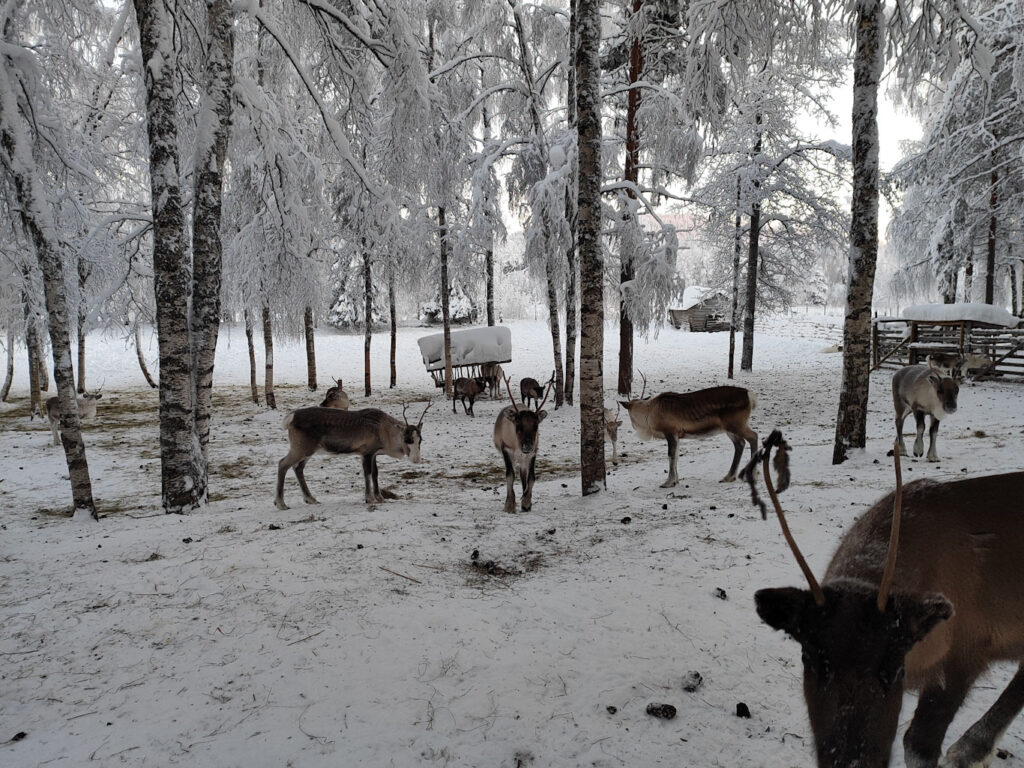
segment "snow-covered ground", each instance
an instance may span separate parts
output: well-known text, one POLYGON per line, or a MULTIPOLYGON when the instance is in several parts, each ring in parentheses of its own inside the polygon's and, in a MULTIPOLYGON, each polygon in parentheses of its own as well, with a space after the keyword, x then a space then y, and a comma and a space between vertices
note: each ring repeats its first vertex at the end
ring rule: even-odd
MULTIPOLYGON (((89 463, 103 519, 95 525, 74 523, 57 512, 70 502, 65 464, 44 422, 28 420, 22 369, 0 424, 0 766, 423 766, 807 766, 813 764, 797 644, 761 623, 752 606, 756 588, 803 583, 774 520, 761 521, 743 484, 719 484, 732 452, 724 435, 681 444, 679 487, 660 489, 668 468, 664 442, 640 443, 627 423, 620 432, 620 464, 609 472, 607 492, 584 499, 579 496, 577 408, 552 409, 543 425, 533 511, 506 516, 501 461, 490 440, 500 401, 478 401, 474 420, 440 400, 425 417, 422 465, 381 459, 380 481, 401 498, 371 508, 363 503, 359 458, 317 455, 307 466, 307 478, 321 505, 305 506, 292 475, 284 488, 292 510, 279 512, 272 503, 277 461, 287 450, 281 420, 286 410, 320 400, 306 390, 302 345, 277 343, 278 413, 250 403, 244 333, 224 332, 217 362, 211 469, 212 503, 189 516, 161 515, 155 393, 145 387, 131 351, 119 341, 90 337, 90 381, 105 381, 99 418, 86 427, 89 463), (679 714, 669 721, 645 713, 648 703, 672 704, 679 714), (684 692, 681 681, 693 670, 704 678, 696 692, 684 692), (749 720, 735 716, 740 701, 750 708, 749 720)), ((821 351, 840 340, 840 319, 799 314, 766 320, 756 339, 755 370, 736 379, 759 396, 750 424, 762 435, 780 426, 792 446, 793 487, 783 496, 795 535, 820 576, 842 530, 892 484, 890 372, 873 375, 867 450, 839 467, 830 465, 841 356, 821 351)), ((939 464, 906 460, 904 478, 961 476, 1021 468, 1024 390, 1018 383, 965 384, 958 412, 939 429, 939 464)), ((316 340, 320 378, 344 377, 355 408, 374 405, 399 416, 402 402, 437 397, 414 341, 431 330, 408 328, 399 336, 399 388, 387 390, 387 337, 373 339, 373 396, 362 395, 362 337, 323 334, 316 340)), ((725 382, 727 334, 693 334, 665 328, 657 339, 637 343, 636 358, 653 391, 694 389, 725 382)), ((511 377, 548 378, 551 342, 544 322, 515 322, 511 377)), ((983 680, 950 730, 956 735, 994 699, 1012 669, 1001 666, 983 680)), ((1018 719, 999 745, 1009 753, 999 765, 1024 766, 1024 719, 1018 719)), ((616 366, 610 327, 605 379, 611 384, 616 366)), ((900 719, 905 726, 916 702, 909 694, 900 719)))

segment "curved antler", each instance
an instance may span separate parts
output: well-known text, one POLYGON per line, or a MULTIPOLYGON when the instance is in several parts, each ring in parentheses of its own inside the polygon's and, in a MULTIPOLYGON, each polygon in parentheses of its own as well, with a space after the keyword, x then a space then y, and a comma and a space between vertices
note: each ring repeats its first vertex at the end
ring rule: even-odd
POLYGON ((540 403, 536 408, 536 412, 539 412, 542 408, 548 397, 554 384, 554 380, 549 380, 545 394, 543 399, 540 403))
POLYGON ((432 400, 428 400, 427 405, 422 414, 417 424, 417 429, 420 429, 422 425, 425 416, 430 407, 434 404, 434 400, 430 399, 432 400))
POLYGON ((900 533, 902 498, 902 483, 899 447, 898 440, 894 445, 893 455, 896 480, 896 487, 893 505, 893 513, 886 564, 880 584, 877 601, 879 611, 884 611, 895 574, 895 569, 900 533))
POLYGON ((646 389, 647 383, 646 376, 641 372, 640 372, 643 382, 643 386, 641 394, 639 400, 643 400, 646 389))
POLYGON ((502 376, 512 404, 514 409, 518 414, 519 410, 514 397, 512 394, 510 387, 510 376, 502 376))
POLYGON ((824 594, 797 545, 788 527, 784 513, 779 502, 775 487, 771 477, 769 459, 772 447, 776 447, 778 452, 786 450, 786 444, 779 430, 774 430, 765 442, 765 450, 763 460, 763 470, 766 486, 778 518, 784 536, 807 581, 816 604, 821 607, 825 602, 824 594))
POLYGON ((403 409, 402 414, 403 412, 403 420, 406 426, 410 426, 406 416, 407 405, 404 401, 400 401, 403 409))

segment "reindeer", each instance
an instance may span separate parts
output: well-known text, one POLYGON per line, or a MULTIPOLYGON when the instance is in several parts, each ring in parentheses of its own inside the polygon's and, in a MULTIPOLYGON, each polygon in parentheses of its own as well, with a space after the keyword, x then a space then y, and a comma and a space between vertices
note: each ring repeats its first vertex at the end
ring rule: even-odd
POLYGON ((748 425, 749 414, 756 406, 757 399, 748 389, 732 386, 719 386, 686 393, 666 392, 645 400, 646 377, 641 374, 645 383, 640 398, 618 402, 628 411, 633 428, 641 439, 664 438, 668 441, 669 476, 662 488, 674 487, 678 484, 677 465, 679 439, 687 437, 702 437, 725 431, 735 446, 734 456, 730 469, 720 482, 731 482, 735 480, 742 454, 744 441, 748 442, 752 456, 756 450, 757 434, 748 425))
POLYGON ((894 451, 896 489, 869 508, 844 535, 819 586, 791 536, 769 474, 768 457, 772 446, 786 446, 776 429, 749 468, 763 455, 765 482, 783 532, 809 584, 810 591, 794 588, 760 589, 755 595, 757 613, 771 627, 783 630, 802 645, 804 673, 804 690, 820 768, 886 768, 889 762, 905 688, 920 690, 918 705, 902 743, 908 768, 934 768, 938 763, 946 730, 978 676, 996 661, 1018 661, 1018 671, 994 705, 949 748, 941 765, 953 768, 988 765, 997 740, 1024 707, 1024 593, 1017 578, 1024 547, 1024 471, 943 482, 920 479, 902 488, 898 451, 894 451))
POLYGON ((494 445, 503 456, 506 474, 506 498, 504 508, 505 513, 514 513, 516 501, 514 487, 514 473, 518 472, 522 486, 521 508, 524 513, 532 509, 532 491, 535 480, 535 466, 539 437, 539 425, 548 415, 542 408, 554 382, 549 382, 547 390, 535 411, 519 408, 510 389, 509 377, 503 377, 512 404, 502 409, 495 422, 493 434, 494 445))
POLYGON ((454 380, 452 397, 453 409, 453 413, 456 413, 456 401, 461 400, 464 408, 464 412, 474 418, 474 407, 475 399, 487 389, 487 382, 483 377, 471 378, 460 377, 454 380), (466 404, 467 398, 469 402, 468 409, 466 404))
POLYGON ((930 365, 918 364, 901 368, 893 375, 892 384, 898 450, 901 455, 907 456, 903 435, 903 424, 908 414, 914 412, 917 436, 914 445, 914 457, 920 457, 923 452, 923 438, 925 414, 930 415, 928 461, 940 461, 935 448, 935 443, 940 420, 957 410, 958 383, 951 377, 942 375, 930 365))
POLYGON ((603 413, 605 424, 605 436, 611 443, 613 447, 612 461, 613 465, 618 463, 617 450, 617 434, 619 426, 623 423, 618 417, 622 406, 618 406, 614 414, 610 409, 604 408, 603 413))
POLYGON ((336 378, 336 385, 332 386, 326 391, 324 399, 321 403, 319 407, 333 408, 341 410, 348 410, 350 407, 350 400, 348 395, 343 388, 343 382, 341 378, 336 378))
POLYGON ((376 455, 382 453, 397 458, 407 457, 414 463, 420 463, 423 418, 433 403, 429 402, 416 425, 410 425, 405 417, 406 407, 403 403, 403 423, 378 409, 369 409, 344 411, 332 408, 314 407, 302 408, 288 414, 283 423, 288 432, 290 448, 288 454, 279 462, 275 502, 278 509, 288 509, 283 497, 284 479, 289 468, 293 468, 306 504, 318 504, 305 482, 304 469, 307 462, 317 451, 322 450, 337 454, 358 453, 362 456, 366 503, 383 502, 386 496, 394 499, 394 495, 379 488, 376 455))
POLYGON ((482 364, 480 369, 481 377, 487 381, 487 386, 490 399, 495 399, 499 388, 499 383, 503 380, 504 374, 503 370, 500 364, 492 361, 482 364))
MULTIPOLYGON (((99 389, 95 393, 84 392, 76 398, 79 417, 82 420, 95 418, 97 411, 97 401, 103 397, 99 389)), ((59 397, 53 396, 46 399, 46 413, 52 433, 54 446, 60 446, 59 428, 60 412, 59 397)))
POLYGON ((536 379, 529 377, 522 378, 520 383, 521 399, 522 403, 528 407, 531 399, 536 403, 545 395, 545 391, 544 387, 547 386, 549 390, 554 381, 555 373, 553 370, 551 377, 543 386, 536 379))

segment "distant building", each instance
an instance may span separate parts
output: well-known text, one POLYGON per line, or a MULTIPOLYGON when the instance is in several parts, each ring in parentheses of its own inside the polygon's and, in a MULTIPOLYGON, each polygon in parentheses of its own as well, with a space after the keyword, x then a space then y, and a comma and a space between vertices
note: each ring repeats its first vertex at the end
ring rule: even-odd
POLYGON ((668 308, 669 322, 677 329, 685 327, 694 332, 705 332, 724 331, 729 329, 729 319, 731 311, 731 299, 725 291, 698 286, 688 286, 684 292, 682 302, 676 307, 668 308))

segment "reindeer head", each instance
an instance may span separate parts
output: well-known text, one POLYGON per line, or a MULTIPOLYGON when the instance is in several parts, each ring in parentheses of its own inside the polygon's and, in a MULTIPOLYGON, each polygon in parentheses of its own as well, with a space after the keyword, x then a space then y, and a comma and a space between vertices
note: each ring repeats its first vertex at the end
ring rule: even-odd
MULTIPOLYGON (((959 385, 955 379, 949 376, 942 376, 937 371, 928 375, 929 382, 935 389, 945 415, 955 413, 957 409, 957 401, 959 389, 959 385)), ((934 414, 938 418, 942 417, 938 414, 934 414)))
POLYGON ((403 432, 403 440, 402 453, 414 463, 421 463, 422 424, 426 413, 433 404, 433 401, 429 401, 420 418, 416 425, 409 424, 406 415, 407 405, 403 403, 403 419, 404 423, 403 432))
POLYGON ((348 394, 344 391, 342 379, 338 378, 336 381, 336 385, 332 386, 326 391, 324 399, 321 403, 321 407, 330 407, 348 410, 350 403, 348 394))
POLYGON ((810 586, 810 590, 789 587, 758 590, 755 595, 756 610, 765 623, 790 635, 801 644, 804 670, 804 693, 815 741, 819 768, 887 768, 897 728, 904 689, 905 660, 908 652, 938 624, 952 615, 952 606, 942 595, 888 595, 894 574, 898 543, 902 486, 899 471, 899 452, 895 451, 897 481, 888 556, 880 587, 854 580, 836 580, 823 588, 817 583, 789 531, 771 479, 768 457, 773 446, 785 443, 776 429, 745 471, 754 490, 752 466, 762 458, 765 482, 784 534, 810 586))
POLYGON ((543 407, 553 385, 553 381, 549 382, 543 398, 534 412, 528 408, 520 409, 517 404, 510 388, 510 377, 504 377, 505 384, 511 401, 511 410, 505 409, 505 418, 513 424, 515 430, 520 452, 526 455, 534 454, 537 448, 539 424, 546 418, 547 414, 543 407))

